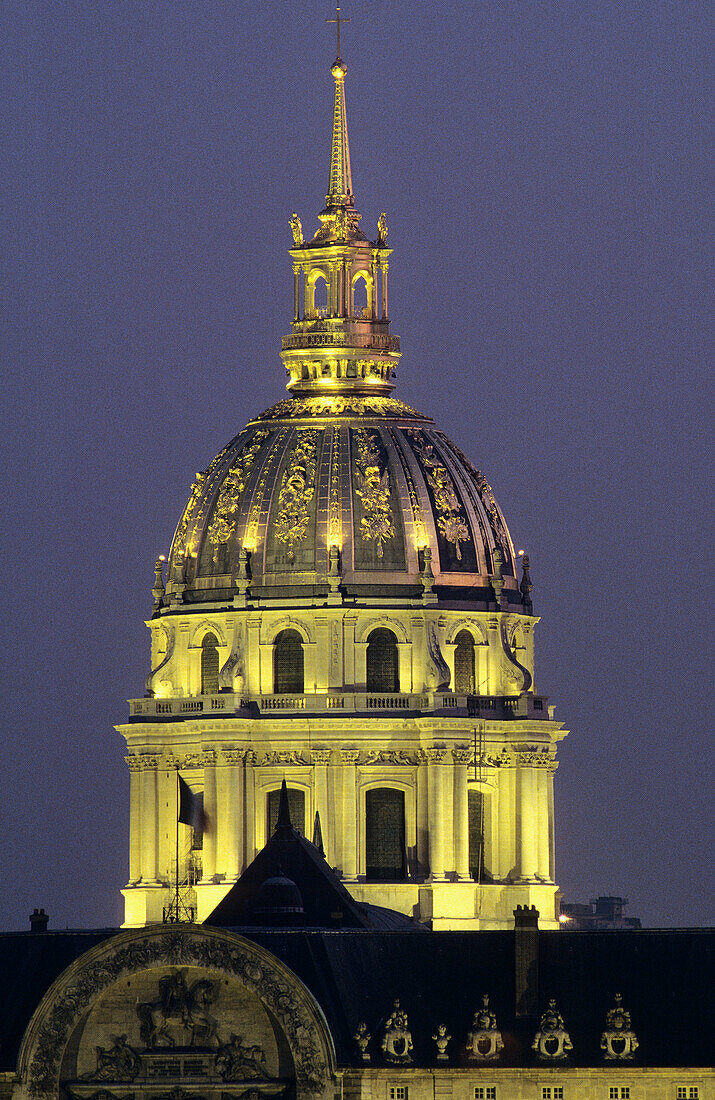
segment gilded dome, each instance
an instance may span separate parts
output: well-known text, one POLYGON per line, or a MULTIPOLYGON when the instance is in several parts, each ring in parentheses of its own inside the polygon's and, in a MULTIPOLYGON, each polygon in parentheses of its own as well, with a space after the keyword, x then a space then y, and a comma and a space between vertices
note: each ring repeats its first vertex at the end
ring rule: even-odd
POLYGON ((167 581, 186 603, 227 600, 249 579, 252 598, 317 597, 339 587, 345 599, 384 594, 412 598, 431 588, 430 568, 439 598, 490 603, 495 572, 503 574, 504 594, 515 609, 522 602, 515 577, 513 544, 487 479, 430 419, 391 397, 344 394, 326 397, 308 396, 287 398, 249 423, 198 476, 172 542, 167 581))

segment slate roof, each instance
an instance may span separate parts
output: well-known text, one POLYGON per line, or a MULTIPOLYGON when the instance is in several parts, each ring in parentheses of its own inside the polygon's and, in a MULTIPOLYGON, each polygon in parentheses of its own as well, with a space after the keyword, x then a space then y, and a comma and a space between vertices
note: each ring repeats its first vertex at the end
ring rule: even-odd
MULTIPOLYGON (((449 1066, 460 1064, 460 1052, 483 992, 488 992, 506 1045, 501 1066, 534 1066, 531 1043, 539 1019, 514 1017, 514 932, 430 932, 268 930, 245 928, 241 934, 266 948, 287 965, 310 989, 327 1017, 340 1065, 361 1065, 351 1037, 362 1019, 372 1034, 372 1066, 382 1066, 378 1042, 380 1025, 398 996, 413 1032, 415 1066, 436 1066, 434 1028, 443 1021, 452 1036, 449 1066)), ((599 1046, 606 1011, 620 991, 640 1044, 634 1065, 656 1067, 709 1066, 711 1057, 713 968, 712 955, 713 933, 707 930, 665 931, 539 932, 540 979, 539 1010, 553 994, 575 1048, 567 1066, 604 1065, 599 1046)), ((105 931, 0 934, 0 971, 4 1001, 0 1030, 0 1071, 13 1070, 22 1035, 39 1000, 62 970, 81 954, 114 933, 105 931)))

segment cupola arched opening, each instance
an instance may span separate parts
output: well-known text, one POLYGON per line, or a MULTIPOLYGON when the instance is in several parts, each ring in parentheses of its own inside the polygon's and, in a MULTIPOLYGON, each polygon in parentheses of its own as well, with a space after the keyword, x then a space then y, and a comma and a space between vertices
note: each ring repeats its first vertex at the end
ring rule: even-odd
POLYGON ((328 316, 328 288, 326 279, 322 272, 310 277, 310 312, 313 317, 324 317, 328 316))
POLYGON ((370 306, 369 277, 364 273, 360 273, 355 276, 352 285, 352 316, 355 318, 370 318, 370 306))
POLYGON ((201 694, 216 694, 219 690, 219 661, 218 640, 213 633, 209 632, 203 637, 201 644, 201 694))
POLYGON ((300 634, 295 629, 284 629, 275 638, 273 656, 274 694, 302 694, 304 690, 304 664, 303 641, 300 634))
POLYGON ((473 635, 467 630, 460 630, 456 637, 456 647, 454 653, 455 690, 458 694, 469 695, 475 694, 475 645, 473 635))
POLYGON ((397 641, 393 632, 385 628, 378 628, 369 635, 366 656, 366 684, 368 692, 381 692, 394 693, 399 692, 399 671, 397 641))
MULTIPOLYGON (((295 788, 287 787, 288 804, 291 825, 305 836, 305 791, 295 788)), ((271 837, 275 830, 278 817, 281 789, 277 788, 268 792, 267 801, 267 837, 271 837)))
POLYGON ((405 793, 395 788, 382 787, 368 790, 365 795, 365 829, 366 845, 365 856, 366 876, 368 880, 389 881, 403 881, 406 877, 405 816, 405 793))

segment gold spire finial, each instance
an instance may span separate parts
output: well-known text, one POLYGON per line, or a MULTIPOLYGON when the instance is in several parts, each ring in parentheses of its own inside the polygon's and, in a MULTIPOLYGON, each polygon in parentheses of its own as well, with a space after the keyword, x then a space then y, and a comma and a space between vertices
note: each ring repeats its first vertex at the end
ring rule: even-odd
POLYGON ((336 7, 336 19, 326 20, 327 23, 337 23, 337 57, 331 68, 331 73, 335 81, 335 91, 330 164, 329 186, 326 202, 327 207, 354 207, 354 200, 352 190, 351 170, 346 113, 344 83, 347 68, 340 55, 340 23, 351 21, 342 17, 339 3, 336 7))
POLYGON ((341 10, 340 5, 336 3, 336 18, 326 20, 326 23, 335 23, 337 28, 337 60, 341 61, 340 34, 340 28, 341 22, 348 23, 352 21, 343 17, 342 20, 340 14, 341 10))

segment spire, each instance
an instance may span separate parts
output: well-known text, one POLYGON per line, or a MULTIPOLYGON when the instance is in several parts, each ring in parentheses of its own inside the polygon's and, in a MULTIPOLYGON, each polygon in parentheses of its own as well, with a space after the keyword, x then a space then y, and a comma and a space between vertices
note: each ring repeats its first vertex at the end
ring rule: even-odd
POLYGON ((318 850, 324 857, 324 850, 322 836, 322 832, 320 820, 319 811, 316 811, 314 820, 313 837, 312 843, 318 850))
POLYGON ((347 125, 344 84, 347 67, 339 55, 330 70, 335 82, 334 105, 328 194, 326 196, 326 207, 354 207, 352 188, 350 156, 347 125))
POLYGON ((285 778, 281 787, 278 814, 273 836, 284 837, 290 837, 297 834, 292 825, 290 815, 288 793, 285 778))

